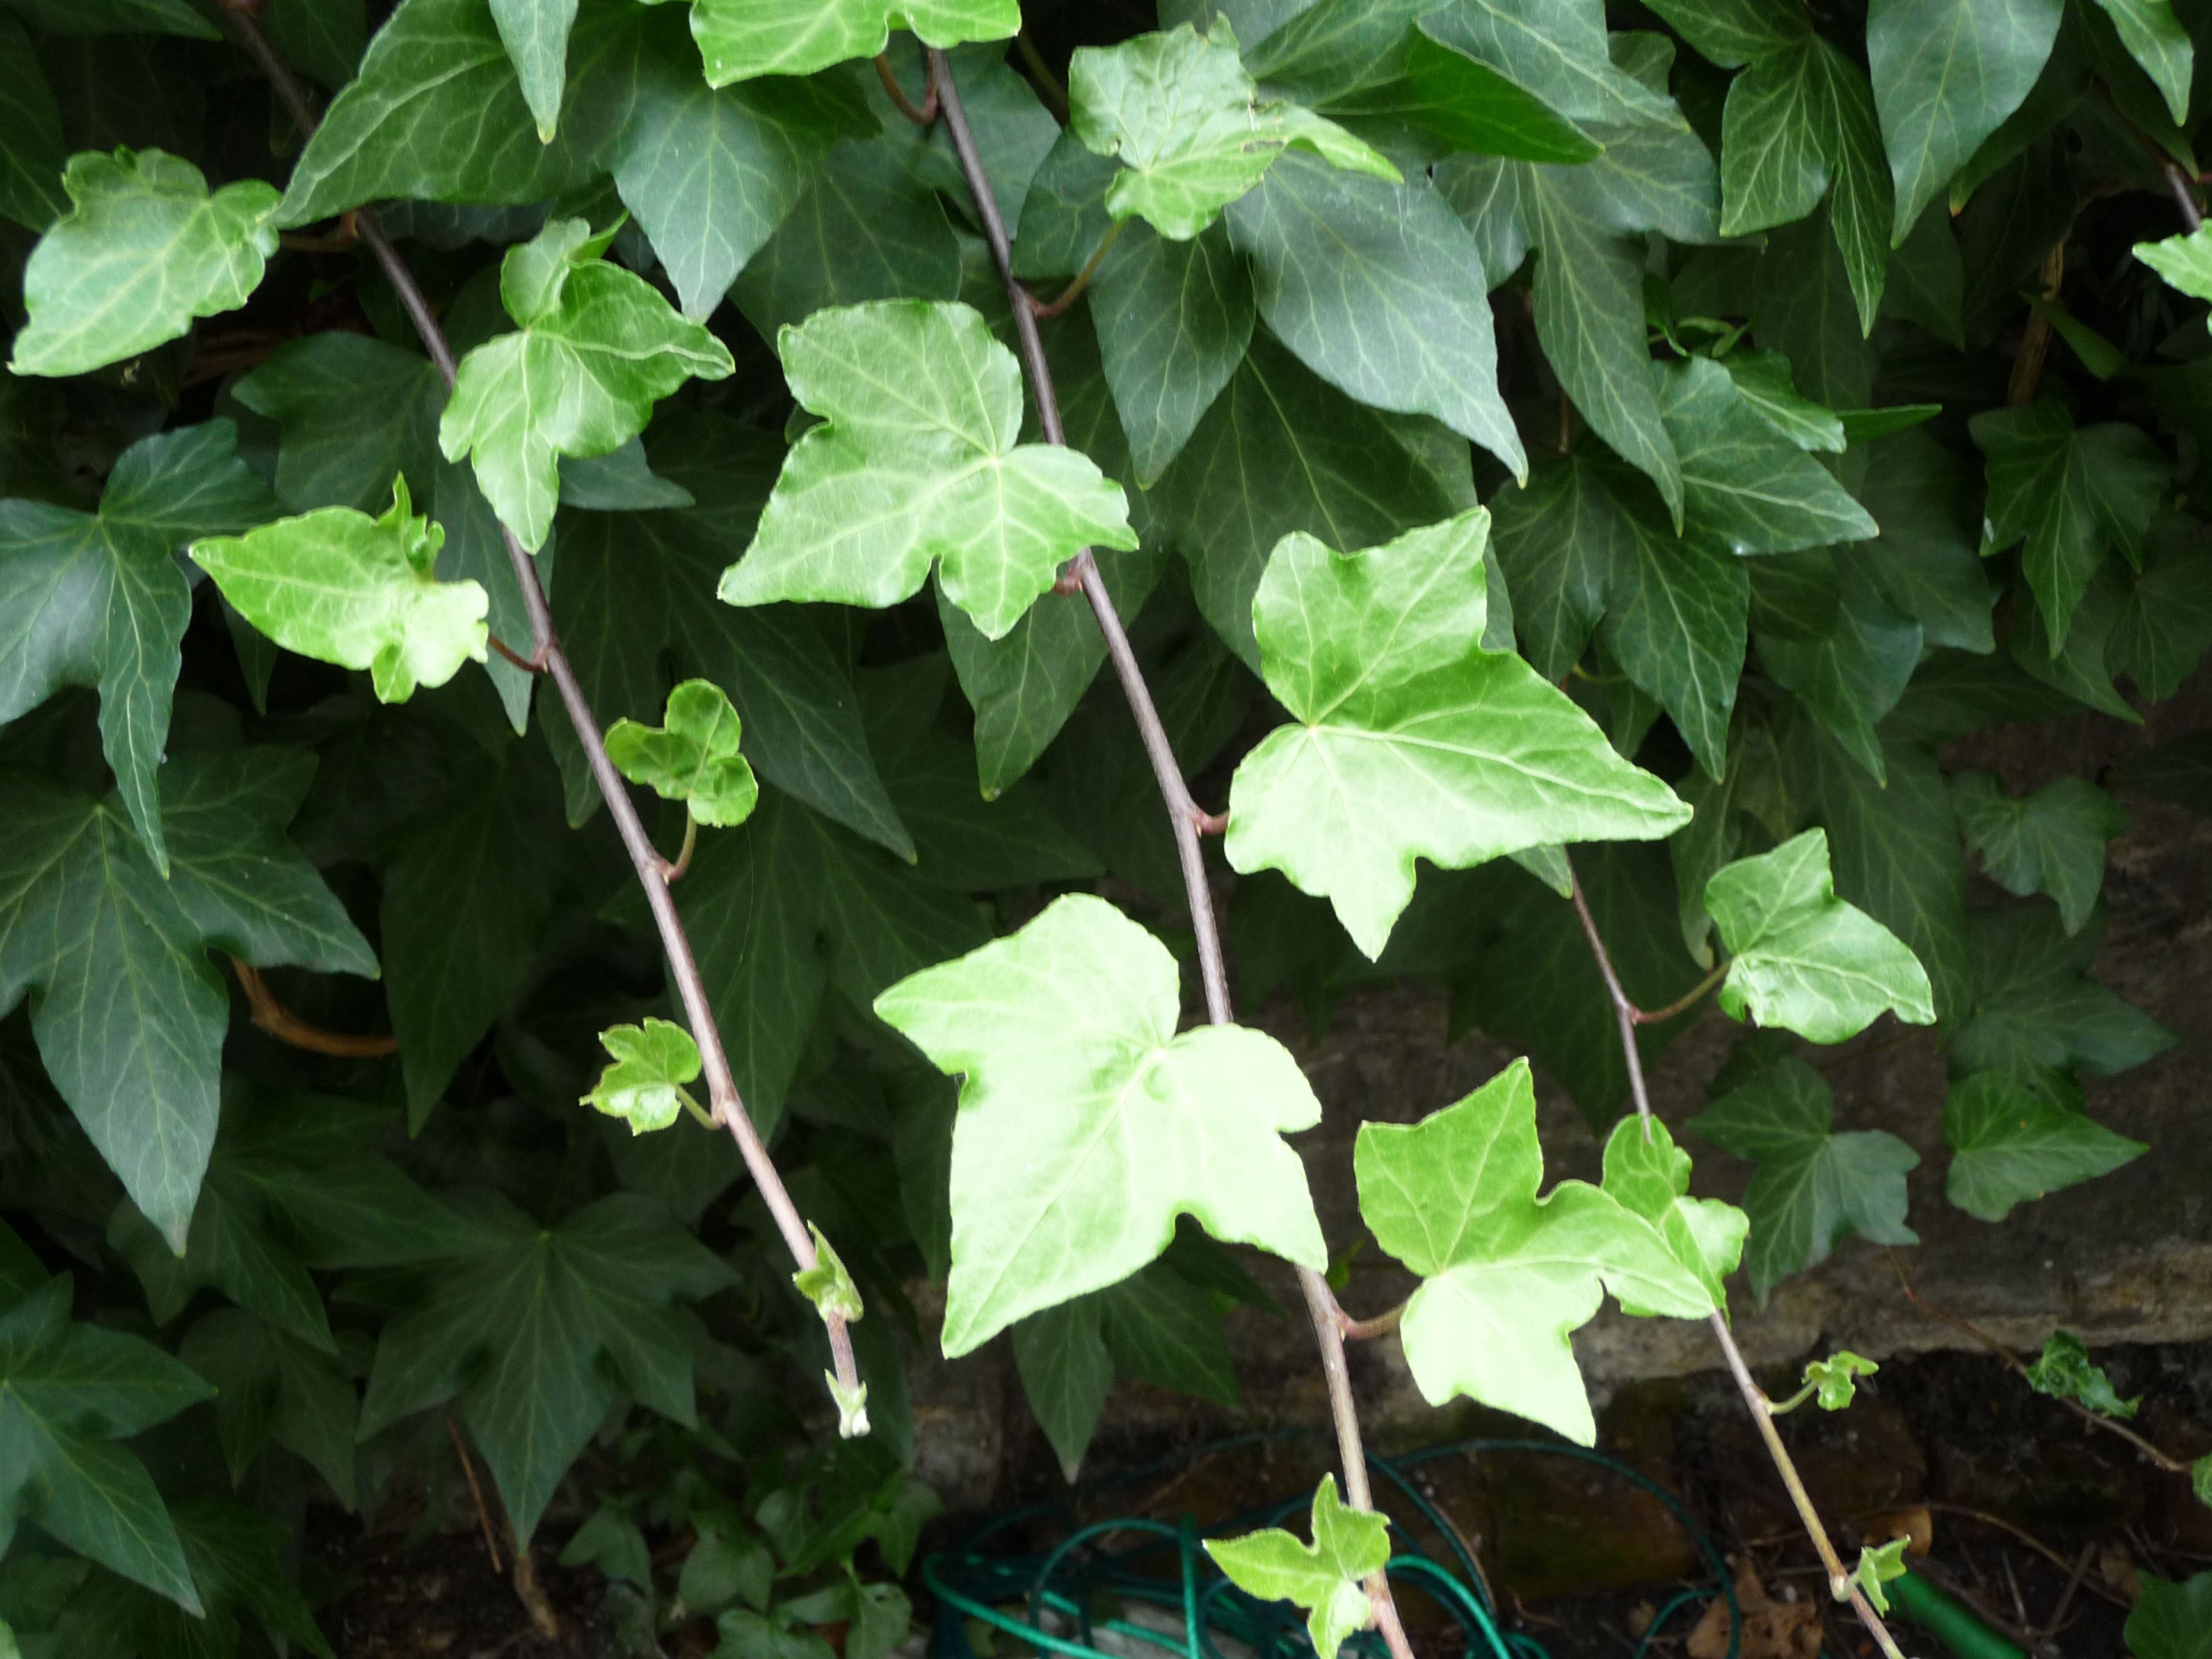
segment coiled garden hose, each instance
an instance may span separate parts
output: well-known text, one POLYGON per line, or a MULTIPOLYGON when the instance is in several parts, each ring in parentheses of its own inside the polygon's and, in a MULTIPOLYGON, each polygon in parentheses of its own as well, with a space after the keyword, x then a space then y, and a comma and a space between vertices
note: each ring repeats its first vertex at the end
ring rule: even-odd
MULTIPOLYGON (((1261 1601, 1238 1589, 1214 1568, 1194 1524, 1127 1516, 1080 1526, 1043 1557, 992 1551, 988 1540, 1023 1522, 1072 1518, 1073 1501, 1009 1510, 923 1565, 923 1583, 939 1603, 929 1659, 978 1659, 969 1621, 1038 1652, 1091 1659, 1103 1633, 1184 1659, 1224 1659, 1221 1641, 1231 1642, 1261 1659, 1297 1659, 1312 1652, 1303 1617, 1285 1603, 1261 1601), (1100 1610, 1142 1606, 1170 1615, 1149 1623, 1100 1610)), ((1743 1622, 1732 1578, 1717 1548, 1664 1489, 1632 1468, 1591 1449, 1550 1442, 1468 1438, 1394 1457, 1368 1456, 1372 1477, 1389 1482, 1448 1547, 1451 1560, 1437 1561, 1395 1522, 1387 1572, 1393 1583, 1428 1595, 1456 1625, 1471 1659, 1550 1659, 1543 1644, 1527 1634, 1503 1629, 1478 1565, 1460 1535, 1407 1474, 1424 1463, 1472 1452, 1528 1452, 1576 1458, 1643 1489, 1662 1504, 1703 1560, 1712 1583, 1675 1595, 1657 1611, 1635 1650, 1642 1659, 1674 1615, 1720 1597, 1729 1610, 1729 1659, 1738 1659, 1743 1622)), ((1216 1443, 1132 1470, 1087 1489, 1087 1498, 1157 1477, 1181 1464, 1285 1436, 1249 1435, 1216 1443)), ((1234 1518, 1214 1530, 1226 1536, 1284 1522, 1305 1506, 1301 1496, 1234 1518)), ((1379 1635, 1365 1632, 1347 1640, 1345 1650, 1363 1659, 1379 1659, 1384 1651, 1379 1635)), ((1961 1655, 1961 1659, 1999 1659, 1991 1651, 1961 1655)))

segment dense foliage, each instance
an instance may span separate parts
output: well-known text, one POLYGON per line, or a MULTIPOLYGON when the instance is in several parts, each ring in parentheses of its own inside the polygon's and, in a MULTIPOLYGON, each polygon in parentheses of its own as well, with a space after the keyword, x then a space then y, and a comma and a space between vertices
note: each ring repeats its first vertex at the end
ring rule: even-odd
MULTIPOLYGON (((1042 1429, 1073 1471, 1117 1375, 1233 1402, 1224 1311, 1267 1298, 1229 1245, 1295 1262, 1329 1347, 1332 1262, 1294 1140, 1322 1106, 1252 1013, 1286 990, 1318 1028, 1348 989, 1407 976, 1449 987, 1452 1021, 1521 1050, 1607 1134, 1602 1183, 1547 1182, 1527 1061, 1423 1121, 1363 1124, 1353 1174, 1371 1242, 1420 1280, 1394 1328, 1419 1388, 1593 1435, 1568 1337, 1610 1296, 1632 1315, 1706 1319, 1862 1238, 1911 1243, 1903 1140, 1843 1121, 1811 1052, 1893 1018, 1944 1047, 1952 1083, 1925 1110, 1954 1204, 1985 1222, 2142 1153, 2085 1112, 2083 1089, 2172 1041, 2094 977, 2106 846, 2129 818, 2098 779, 2064 778, 2022 798, 1936 753, 1989 724, 2138 711, 2175 693, 2212 641, 2199 447, 2212 422, 2212 236, 2197 227, 2196 0, 1161 0, 1158 12, 988 0, 0 1, 0 228, 12 349, 0 397, 0 1653, 326 1651, 286 1559, 305 1506, 452 1492, 457 1459, 525 1545, 568 1480, 593 1505, 568 1553, 605 1566, 639 1629, 719 1613, 726 1651, 878 1658, 908 1627, 899 1577, 936 1499, 915 1480, 902 1349, 969 1352, 1006 1333, 1042 1429), (1678 1141, 1644 1109, 1643 1075, 1709 993, 1749 1031, 1678 1141), (1694 1146, 1755 1164, 1741 1208, 1689 1194, 1694 1146)), ((1311 1545, 1277 1531, 1218 1547, 1239 1583, 1305 1605, 1324 1653, 1366 1621, 1383 1551, 1354 1458, 1316 1495, 1311 1545)), ((2203 805, 2207 750, 2195 739, 2136 763, 2137 786, 2203 805)), ((1881 1605, 1895 1555, 1874 1550, 1835 1590, 1881 1605)), ((1846 1406, 1854 1355, 1807 1379, 1846 1406)))

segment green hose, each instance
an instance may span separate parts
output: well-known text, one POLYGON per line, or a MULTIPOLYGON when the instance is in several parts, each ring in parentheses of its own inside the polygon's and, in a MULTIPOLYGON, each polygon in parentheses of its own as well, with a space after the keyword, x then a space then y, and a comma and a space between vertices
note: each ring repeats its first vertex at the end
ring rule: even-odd
POLYGON ((1924 1579, 1909 1571, 1888 1584, 1888 1593, 1899 1609, 1959 1659, 2028 1659, 2021 1649, 1991 1629, 1968 1609, 1924 1579))

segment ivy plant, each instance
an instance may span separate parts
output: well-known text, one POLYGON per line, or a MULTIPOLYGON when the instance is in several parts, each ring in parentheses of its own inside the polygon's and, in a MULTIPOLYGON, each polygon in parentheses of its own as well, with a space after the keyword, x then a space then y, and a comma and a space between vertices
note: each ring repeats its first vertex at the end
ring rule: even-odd
MULTIPOLYGON (((491 1528, 522 1550, 580 1468, 594 1505, 562 1559, 599 1564, 648 1628, 711 1619, 724 1653, 887 1650, 924 1520, 902 1354, 1006 1345, 1045 1438, 1072 1476, 1121 1376, 1233 1404, 1224 1309, 1309 1305, 1341 1464, 1315 1493, 1310 1544, 1279 1530, 1207 1546, 1246 1593, 1295 1601, 1323 1652, 1370 1626, 1405 1659, 1341 1345, 1395 1340, 1427 1400, 1474 1399, 1587 1442, 1595 1429, 1569 1337, 1601 1308, 1703 1323, 1753 1413, 1846 1405, 1872 1363, 1843 1350, 1778 1403, 1742 1368, 1730 1322, 1850 1243, 1913 1246, 1916 1204, 1995 1224, 2148 1150, 2101 1122, 2106 1079, 2174 1041, 2099 978, 2107 853, 2142 811, 2207 810, 2203 741, 2139 739, 2212 645, 2203 477, 2212 250, 2201 223, 2196 9, 2033 0, 1887 0, 1835 13, 1784 1, 1163 0, 1153 17, 1017 0, 136 3, 0 21, 0 1649, 234 1653, 254 1625, 324 1651, 258 1503, 310 1487, 354 1510, 465 1458, 491 1528), (1339 1000, 1441 982, 1452 1020, 1523 1054, 1458 1101, 1377 1102, 1329 1140, 1272 992, 1325 1028, 1339 1000), (1699 1115, 1662 1121, 1644 1075, 1711 996, 1729 1038, 1699 1115), (1834 1059, 1896 1042, 1929 1055, 1880 1127, 1834 1092, 1834 1059), (1546 1183, 1539 1088, 1566 1096, 1602 1137, 1601 1180, 1546 1183), (2109 774, 1989 728, 2082 720, 2135 754, 2109 774), (1408 1298, 1350 1312, 1327 1270, 1370 1241, 1408 1298)), ((1893 1551, 1846 1567, 1813 1522, 1832 1586, 1881 1648, 1893 1551)), ((2131 1409, 2063 1332, 2033 1377, 2094 1412, 2131 1409)), ((2137 1616, 2157 1639, 2195 1590, 2160 1589, 2137 1616)))

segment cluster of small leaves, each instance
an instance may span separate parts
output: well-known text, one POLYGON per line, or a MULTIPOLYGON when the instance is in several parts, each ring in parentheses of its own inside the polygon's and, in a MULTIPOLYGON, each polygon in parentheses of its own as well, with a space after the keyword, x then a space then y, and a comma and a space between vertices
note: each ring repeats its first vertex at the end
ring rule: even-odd
MULTIPOLYGON (((322 113, 302 135, 237 39, 174 0, 0 16, 0 1396, 18 1532, 0 1587, 50 1650, 164 1651, 187 1615, 226 1653, 246 1619, 317 1646, 243 1491, 309 1480, 358 1508, 465 1435, 524 1537, 595 1435, 629 1480, 569 1547, 629 1586, 647 1625, 711 1616, 730 1653, 888 1648, 905 1604, 850 1570, 864 1541, 901 1570, 918 1521, 899 1317, 854 1324, 860 1376, 802 1478, 763 1481, 795 1422, 770 1377, 821 1371, 826 1326, 943 1281, 947 1355, 1006 1333, 1039 1423, 1072 1473, 1119 1375, 1234 1404, 1224 1311, 1275 1305, 1229 1246, 1321 1269, 1332 1254, 1294 1141, 1322 1106, 1261 1012, 1281 988, 1319 1024, 1350 988, 1408 977, 1446 987, 1453 1020, 1530 1056, 1428 1117, 1358 1126, 1354 1165, 1364 1226, 1416 1282, 1400 1329, 1419 1388, 1594 1433, 1570 1338, 1608 1296, 1637 1316, 1724 1316, 1739 1266, 1757 1299, 1856 1237, 1910 1245, 1908 1176, 1930 1154, 1958 1210, 1988 1223, 2143 1154, 2092 1115, 2089 1088, 2173 1041, 2096 977, 2106 849, 2131 821, 2109 785, 1986 728, 2102 715, 2102 743, 2181 690, 2212 640, 2201 461, 2212 430, 2212 240, 2180 222, 2197 179, 2197 15, 2160 1, 1886 0, 1836 15, 1785 0, 1169 0, 1123 40, 1087 9, 1000 1, 406 0, 287 0, 258 23, 322 113), (1686 1132, 1753 1166, 1739 1206, 1698 1196, 1674 1130, 1638 1117, 1583 908, 1636 1004, 1657 1014, 1709 988, 1745 1032, 1686 1132), (1184 868, 1152 783, 1149 736, 1227 812, 1209 862, 1251 1023, 1188 1029, 1184 868), (1881 1024, 1942 1054, 1948 1085, 1898 1133, 1843 1123, 1818 1051, 1881 1024), (651 911, 597 792, 633 784, 720 1041, 679 1020, 651 911), (769 1144, 817 1243, 797 1279, 716 1116, 742 1110, 769 1144), (1139 732, 1068 565, 1087 558, 1121 615, 1165 729, 1139 732), (1540 1074, 1606 1133, 1601 1181, 1544 1182, 1540 1074), (1038 295, 1049 421, 982 234, 995 216, 1038 295), (981 214, 940 119, 940 73, 957 87, 997 212, 981 214), (560 684, 533 671, 540 590, 565 651, 560 684), (645 1529, 696 1537, 672 1591, 645 1529), (743 1103, 690 1093, 719 1046, 743 1103), (458 362, 423 349, 419 296, 458 362)), ((1307 1607, 1318 1649, 1358 1628, 1376 1540, 1325 1482, 1310 1546, 1281 1534, 1220 1548, 1241 1584, 1307 1607)), ((2207 811, 2206 751, 2186 741, 2131 760, 2119 783, 2207 811)), ((2039 1387, 2121 1411, 2079 1346, 2045 1353, 2039 1387)), ((1806 1376, 1832 1410, 1864 1364, 1842 1353, 1806 1376)), ((1652 1064, 1688 1020, 1668 1014, 1637 1039, 1652 1064)))

